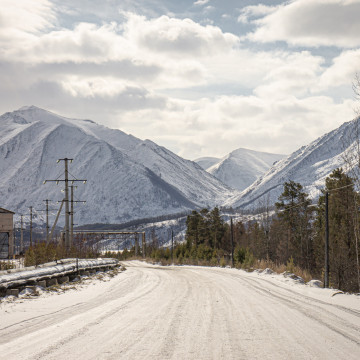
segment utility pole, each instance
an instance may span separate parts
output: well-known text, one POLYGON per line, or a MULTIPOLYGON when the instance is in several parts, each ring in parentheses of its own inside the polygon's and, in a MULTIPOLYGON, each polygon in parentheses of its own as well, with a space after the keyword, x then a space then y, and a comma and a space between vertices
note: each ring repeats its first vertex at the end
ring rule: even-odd
POLYGON ((74 218, 74 204, 73 206, 74 200, 74 185, 71 185, 71 204, 70 215, 71 219, 70 224, 70 243, 72 246, 73 242, 73 236, 74 218))
POLYGON ((32 213, 33 207, 31 206, 29 207, 30 211, 30 247, 32 247, 32 227, 33 229, 32 219, 33 211, 32 213))
POLYGON ((146 248, 146 236, 144 231, 142 234, 142 244, 143 254, 143 258, 147 257, 146 256, 146 252, 145 254, 146 248))
POLYGON ((21 215, 21 219, 20 232, 20 254, 22 254, 24 249, 23 244, 23 215, 21 215))
POLYGON ((172 246, 172 262, 174 265, 174 237, 173 230, 171 230, 171 234, 172 246))
POLYGON ((70 245, 69 230, 69 197, 68 180, 69 182, 68 175, 68 161, 72 161, 72 159, 65 158, 63 159, 59 159, 64 161, 65 165, 65 245, 67 252, 69 251, 71 244, 70 245))
POLYGON ((58 183, 61 181, 65 181, 65 196, 64 200, 65 204, 65 243, 66 251, 69 252, 71 245, 69 219, 70 214, 69 207, 69 181, 73 182, 72 183, 80 181, 86 183, 86 180, 72 179, 69 180, 68 161, 72 162, 73 160, 74 159, 65 158, 61 159, 57 159, 59 160, 56 162, 64 161, 65 167, 65 176, 64 180, 45 180, 44 183, 51 181, 58 183))
POLYGON ((16 226, 14 221, 13 226, 13 255, 15 255, 19 249, 16 248, 16 226))
MULTIPOLYGON (((52 238, 57 222, 63 206, 64 202, 64 200, 62 200, 61 203, 60 207, 56 216, 56 218, 52 227, 51 232, 50 230, 49 241, 53 240, 52 239, 52 238)), ((49 243, 48 241, 47 245, 49 243)))
POLYGON ((231 216, 230 220, 231 230, 231 257, 232 267, 234 267, 234 242, 233 225, 233 220, 231 216))
POLYGON ((135 256, 138 256, 138 250, 139 244, 138 239, 138 235, 139 234, 135 233, 135 239, 134 243, 135 251, 135 256))
POLYGON ((70 204, 70 244, 73 244, 73 240, 74 222, 74 203, 78 203, 80 202, 84 204, 86 203, 86 201, 80 200, 74 200, 74 188, 77 188, 77 186, 71 185, 70 188, 71 189, 70 194, 71 199, 70 202, 71 206, 70 204))
POLYGON ((328 206, 328 200, 329 194, 330 193, 326 192, 325 197, 325 272, 324 287, 327 288, 329 287, 329 225, 328 206))
POLYGON ((45 200, 43 200, 46 204, 46 241, 49 242, 49 201, 52 201, 48 199, 45 200))

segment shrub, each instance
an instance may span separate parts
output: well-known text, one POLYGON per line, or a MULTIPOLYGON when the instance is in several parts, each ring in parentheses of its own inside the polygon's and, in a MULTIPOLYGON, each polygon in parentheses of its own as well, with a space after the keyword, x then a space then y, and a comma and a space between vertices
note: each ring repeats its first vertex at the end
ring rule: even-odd
POLYGON ((222 257, 220 261, 220 265, 221 267, 225 267, 226 266, 226 262, 224 257, 222 257))
POLYGON ((289 260, 287 262, 286 266, 286 270, 292 273, 296 272, 295 271, 295 269, 294 260, 292 256, 291 256, 289 260))
POLYGON ((244 262, 246 255, 246 251, 245 249, 240 247, 236 247, 234 253, 234 261, 238 264, 242 264, 244 262))

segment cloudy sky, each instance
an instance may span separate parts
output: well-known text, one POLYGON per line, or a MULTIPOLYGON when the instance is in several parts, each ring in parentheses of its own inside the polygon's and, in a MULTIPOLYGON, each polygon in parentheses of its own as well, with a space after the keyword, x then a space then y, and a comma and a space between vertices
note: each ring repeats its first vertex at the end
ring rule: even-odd
POLYGON ((308 143, 323 134, 354 118, 356 105, 352 88, 355 74, 360 72, 360 0, 262 0, 62 0, 0 0, 0 113, 12 111, 26 105, 35 105, 68 117, 91 119, 106 126, 119 129, 143 139, 148 138, 186 158, 193 159, 203 156, 222 156, 235 149, 241 147, 262 151, 287 154, 308 143))

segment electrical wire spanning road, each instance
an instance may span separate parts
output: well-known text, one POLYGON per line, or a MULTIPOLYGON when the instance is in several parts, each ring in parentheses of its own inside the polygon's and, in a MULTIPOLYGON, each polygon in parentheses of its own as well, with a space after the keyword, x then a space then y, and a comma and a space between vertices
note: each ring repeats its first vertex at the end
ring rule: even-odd
POLYGON ((336 295, 330 290, 312 288, 308 286, 286 283, 275 276, 251 274, 233 269, 190 267, 164 267, 148 265, 138 261, 125 263, 127 270, 106 282, 96 282, 78 290, 71 290, 61 295, 41 296, 37 299, 18 301, 12 304, 2 304, 0 308, 0 359, 19 359, 171 359, 360 359, 360 297, 353 295, 336 295))

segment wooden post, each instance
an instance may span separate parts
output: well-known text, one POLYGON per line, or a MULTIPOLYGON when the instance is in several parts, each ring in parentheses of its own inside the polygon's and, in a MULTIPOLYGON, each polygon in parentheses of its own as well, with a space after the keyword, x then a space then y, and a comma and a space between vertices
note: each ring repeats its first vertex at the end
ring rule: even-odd
POLYGON ((145 232, 143 232, 142 235, 142 244, 143 254, 143 258, 147 257, 146 256, 146 252, 145 254, 146 248, 146 243, 145 232))
POLYGON ((230 220, 231 230, 231 259, 232 267, 234 267, 234 244, 233 223, 232 217, 230 218, 231 222, 230 220))
POLYGON ((174 263, 174 237, 173 230, 171 230, 171 234, 172 248, 172 263, 174 263))
POLYGON ((139 245, 138 238, 138 233, 135 233, 135 256, 138 256, 138 249, 139 245))
POLYGON ((328 198, 329 194, 330 193, 326 192, 325 197, 325 272, 324 287, 327 288, 329 287, 329 225, 328 206, 328 198))
POLYGON ((70 224, 70 246, 74 245, 73 244, 73 239, 74 221, 74 185, 73 185, 69 187, 71 187, 71 202, 70 219, 71 219, 70 224))
POLYGON ((32 227, 33 229, 32 218, 33 214, 32 211, 33 207, 31 205, 30 207, 30 246, 31 248, 33 244, 32 237, 32 227))
POLYGON ((21 222, 20 237, 20 254, 23 254, 24 250, 23 237, 23 215, 21 215, 21 222))

